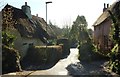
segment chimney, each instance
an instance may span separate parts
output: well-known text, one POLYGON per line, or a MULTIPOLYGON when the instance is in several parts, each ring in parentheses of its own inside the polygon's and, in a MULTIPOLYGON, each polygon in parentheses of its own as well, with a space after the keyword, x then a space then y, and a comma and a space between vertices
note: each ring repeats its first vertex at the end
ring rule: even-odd
POLYGON ((104 8, 106 8, 106 4, 104 2, 104 8))
POLYGON ((103 12, 107 9, 106 6, 105 2, 104 5, 103 12))
POLYGON ((26 4, 21 7, 23 11, 28 17, 30 20, 32 18, 30 6, 27 5, 27 2, 24 3, 26 4))
POLYGON ((109 4, 107 4, 107 8, 109 8, 109 4))
POLYGON ((35 15, 38 17, 38 14, 35 15))
POLYGON ((27 2, 25 2, 25 5, 27 5, 27 2))

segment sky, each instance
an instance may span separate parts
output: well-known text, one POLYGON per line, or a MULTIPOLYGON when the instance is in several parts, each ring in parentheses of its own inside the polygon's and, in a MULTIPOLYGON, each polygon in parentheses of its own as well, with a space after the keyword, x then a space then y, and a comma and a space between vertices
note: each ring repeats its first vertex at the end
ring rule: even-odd
POLYGON ((38 14, 38 16, 44 18, 46 21, 46 7, 45 2, 48 1, 52 1, 52 3, 47 5, 47 17, 48 21, 46 22, 49 22, 49 20, 55 25, 59 26, 61 28, 65 27, 66 25, 71 26, 76 19, 78 15, 80 15, 78 16, 84 15, 88 23, 88 28, 93 28, 92 25, 102 13, 103 11, 104 3, 109 4, 109 5, 113 4, 116 0, 0 0, 0 9, 4 7, 1 5, 4 5, 8 3, 9 4, 15 7, 20 8, 21 8, 21 6, 25 4, 26 1, 27 3, 31 8, 31 12, 33 16, 34 15, 38 14))

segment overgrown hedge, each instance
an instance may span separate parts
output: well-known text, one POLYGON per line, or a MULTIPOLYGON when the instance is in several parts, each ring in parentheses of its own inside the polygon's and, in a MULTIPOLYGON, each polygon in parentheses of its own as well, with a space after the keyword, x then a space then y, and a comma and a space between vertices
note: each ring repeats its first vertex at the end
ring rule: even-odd
POLYGON ((29 48, 25 57, 24 57, 22 62, 25 64, 28 64, 28 66, 31 65, 35 65, 48 64, 55 63, 61 58, 62 50, 61 46, 47 46, 47 49, 46 46, 33 46, 29 47, 29 48))
POLYGON ((2 74, 8 73, 12 72, 21 71, 20 61, 20 57, 18 51, 12 48, 10 48, 6 46, 2 46, 2 74))
POLYGON ((18 52, 18 51, 13 48, 14 44, 13 40, 15 39, 15 36, 10 34, 9 32, 3 31, 2 32, 2 74, 8 73, 12 72, 21 71, 20 60, 20 56, 18 52))
POLYGON ((86 42, 82 44, 78 47, 79 51, 79 55, 80 54, 78 58, 80 61, 84 61, 89 62, 103 59, 108 59, 108 57, 103 55, 97 52, 100 52, 96 49, 98 48, 91 42, 89 41, 87 42, 86 42))
POLYGON ((120 15, 120 8, 119 10, 120 5, 120 1, 119 0, 116 4, 115 8, 114 13, 109 10, 108 11, 112 20, 113 24, 111 27, 111 33, 110 31, 111 40, 114 41, 115 46, 114 46, 109 55, 110 57, 109 66, 110 70, 111 70, 116 73, 120 75, 120 17, 119 19, 120 15))
POLYGON ((120 50, 117 43, 111 51, 111 53, 109 53, 110 60, 108 65, 109 69, 116 73, 120 75, 120 52, 119 54, 120 50))
POLYGON ((70 44, 69 39, 65 38, 63 39, 58 39, 57 41, 57 45, 62 45, 62 57, 65 57, 69 55, 70 53, 70 44))

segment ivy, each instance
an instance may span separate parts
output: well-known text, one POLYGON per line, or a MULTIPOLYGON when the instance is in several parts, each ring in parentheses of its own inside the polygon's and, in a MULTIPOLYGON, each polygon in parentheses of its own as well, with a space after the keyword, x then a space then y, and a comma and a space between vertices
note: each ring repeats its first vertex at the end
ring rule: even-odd
POLYGON ((14 45, 13 41, 14 41, 16 37, 13 35, 4 31, 2 31, 2 44, 9 47, 13 47, 14 45))
POLYGON ((111 32, 110 36, 112 36, 112 40, 113 40, 115 44, 110 53, 108 54, 110 58, 109 65, 109 69, 114 72, 118 74, 120 74, 120 25, 119 21, 120 21, 117 14, 112 14, 112 13, 110 10, 108 11, 113 22, 112 29, 111 27, 111 32))

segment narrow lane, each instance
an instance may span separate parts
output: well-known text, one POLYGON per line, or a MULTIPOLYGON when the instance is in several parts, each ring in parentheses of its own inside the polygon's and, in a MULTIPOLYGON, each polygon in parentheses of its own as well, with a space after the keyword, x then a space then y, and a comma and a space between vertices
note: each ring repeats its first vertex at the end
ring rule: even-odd
MULTIPOLYGON (((107 62, 108 61, 103 60, 99 61, 95 61, 87 63, 88 62, 80 62, 78 59, 78 49, 72 48, 74 49, 70 49, 70 55, 66 58, 59 61, 55 66, 50 69, 46 70, 36 71, 33 73, 29 75, 116 75, 115 73, 106 71, 104 68, 104 67, 107 62)), ((86 55, 85 57, 87 57, 86 55)))
MULTIPOLYGON (((70 54, 67 58, 63 59, 60 60, 56 65, 49 69, 45 70, 28 71, 19 72, 15 73, 11 73, 11 75, 24 75, 28 77, 30 76, 31 77, 31 75, 116 75, 116 74, 111 72, 107 72, 104 68, 104 66, 106 62, 107 61, 95 61, 90 63, 80 62, 78 59, 78 49, 72 48, 74 49, 70 49, 70 54)), ((9 73, 8 75, 10 75, 9 73)))
POLYGON ((53 67, 51 69, 45 70, 36 71, 30 75, 68 75, 68 70, 66 69, 68 65, 72 64, 73 63, 79 62, 78 57, 78 49, 70 49, 70 55, 66 58, 61 60, 53 67))

